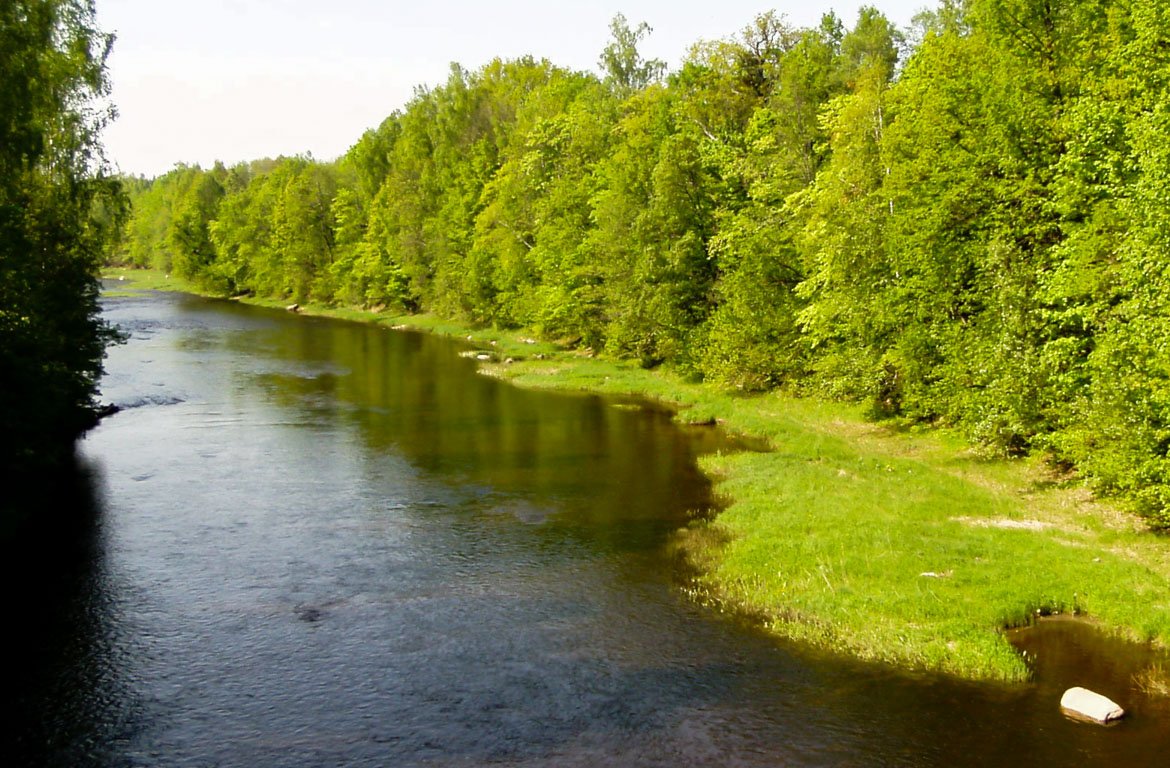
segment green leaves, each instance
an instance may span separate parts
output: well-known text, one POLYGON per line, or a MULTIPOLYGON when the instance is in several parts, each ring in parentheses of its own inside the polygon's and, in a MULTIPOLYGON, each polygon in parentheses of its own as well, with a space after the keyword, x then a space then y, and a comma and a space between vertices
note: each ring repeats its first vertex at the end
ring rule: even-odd
MULTIPOLYGON (((672 75, 637 51, 649 28, 615 17, 598 77, 527 58, 491 62, 473 72, 454 65, 446 82, 417 95, 332 165, 294 157, 211 171, 179 168, 154 182, 132 182, 136 205, 123 257, 178 270, 212 287, 306 300, 433 311, 483 325, 526 327, 543 336, 748 390, 778 388, 865 401, 876 416, 955 426, 994 453, 1042 451, 1084 470, 1101 489, 1121 492, 1160 525, 1170 526, 1170 376, 1164 339, 1170 327, 1170 218, 1164 202, 1170 185, 1170 14, 1159 1, 972 0, 948 3, 919 18, 918 44, 908 57, 904 36, 873 8, 864 8, 850 30, 830 14, 812 29, 795 29, 775 14, 763 14, 734 39, 700 42, 672 75)), ((0 128, 34 148, 38 134, 0 128)))
POLYGON ((599 65, 606 74, 606 81, 620 96, 627 96, 660 79, 665 71, 666 67, 665 63, 656 59, 645 60, 637 49, 638 43, 653 30, 647 23, 642 22, 634 29, 630 29, 624 14, 618 13, 614 17, 610 25, 612 39, 603 51, 599 60, 599 65))
POLYGON ((92 3, 79 0, 16 0, 0 5, 0 72, 5 73, 0 95, 0 372, 0 433, 0 466, 14 473, 70 454, 73 439, 94 422, 94 397, 105 345, 114 335, 97 316, 97 272, 114 239, 123 208, 120 185, 107 174, 98 137, 111 112, 99 102, 108 93, 105 65, 111 39, 97 30, 92 3))

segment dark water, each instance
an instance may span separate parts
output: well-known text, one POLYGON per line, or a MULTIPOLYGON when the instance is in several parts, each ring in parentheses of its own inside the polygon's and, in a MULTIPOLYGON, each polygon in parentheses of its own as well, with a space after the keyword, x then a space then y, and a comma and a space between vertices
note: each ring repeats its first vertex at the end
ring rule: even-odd
POLYGON ((676 429, 667 415, 587 397, 525 392, 480 376, 447 340, 169 295, 107 299, 107 316, 132 335, 109 359, 104 396, 125 409, 87 436, 78 471, 52 489, 52 503, 76 508, 76 525, 60 533, 54 554, 28 553, 7 627, 22 639, 9 679, 3 765, 118 766, 575 766, 1166 765, 1170 746, 1169 707, 1138 692, 1129 676, 1148 660, 1139 647, 1106 644, 1071 624, 1023 636, 1038 659, 1039 681, 1025 686, 976 685, 842 661, 786 645, 686 600, 669 546, 671 533, 709 507, 710 488, 694 467, 697 453, 728 448, 714 431, 676 429), (1090 683, 1134 711, 1128 721, 1108 729, 1070 722, 1057 711, 1064 686, 1090 683))

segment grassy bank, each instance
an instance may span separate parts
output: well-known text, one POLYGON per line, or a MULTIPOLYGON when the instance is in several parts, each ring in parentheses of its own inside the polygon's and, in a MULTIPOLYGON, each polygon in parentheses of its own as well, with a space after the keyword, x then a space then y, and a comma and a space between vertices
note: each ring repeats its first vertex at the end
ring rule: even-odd
POLYGON ((1093 500, 1074 479, 1057 477, 1039 461, 989 461, 947 434, 906 431, 866 422, 858 408, 796 399, 776 394, 742 398, 632 367, 582 358, 489 365, 486 371, 525 386, 581 388, 658 398, 679 407, 682 421, 715 419, 729 430, 767 440, 771 452, 705 457, 702 467, 717 479, 728 506, 715 520, 681 534, 682 542, 705 572, 696 586, 697 597, 757 615, 776 633, 875 660, 973 678, 1023 679, 1028 670, 1003 635, 1003 628, 1025 624, 1036 614, 1076 612, 1134 640, 1170 641, 1170 541, 1145 532, 1140 521, 1093 500))
MULTIPOLYGON (((906 431, 866 422, 858 409, 771 394, 749 398, 682 381, 668 372, 649 372, 627 363, 595 359, 495 331, 473 331, 430 317, 390 317, 357 310, 309 310, 317 314, 407 326, 469 338, 493 357, 482 370, 525 387, 583 390, 655 398, 677 407, 680 420, 701 423, 718 420, 726 429, 768 441, 770 452, 705 457, 703 468, 717 478, 728 507, 714 520, 680 533, 679 542, 703 568, 694 592, 699 598, 757 615, 776 633, 875 660, 973 678, 1022 679, 1028 672, 1001 632, 1039 613, 1076 611, 1116 632, 1141 640, 1170 641, 1170 541, 1145 533, 1139 521, 1092 500, 1074 479, 1057 477, 1037 461, 988 461, 945 433, 906 431)), ((181 290, 187 287, 151 274, 127 273, 137 286, 181 290)))

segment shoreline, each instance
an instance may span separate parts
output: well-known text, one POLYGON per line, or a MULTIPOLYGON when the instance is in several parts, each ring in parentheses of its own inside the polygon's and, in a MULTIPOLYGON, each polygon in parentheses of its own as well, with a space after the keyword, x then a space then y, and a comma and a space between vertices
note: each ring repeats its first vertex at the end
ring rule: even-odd
MULTIPOLYGON (((1017 681, 1029 678, 1028 665, 1009 643, 1006 630, 1050 614, 1086 616, 1108 633, 1167 647, 1170 636, 1170 540, 1147 532, 1140 519, 1092 498, 1077 479, 1057 476, 1038 460, 989 460, 946 431, 908 429, 864 420, 860 407, 793 398, 777 393, 743 396, 684 381, 668 370, 645 371, 632 362, 596 358, 510 332, 471 329, 429 315, 399 316, 362 310, 304 306, 299 313, 460 337, 492 356, 479 364, 481 372, 524 387, 640 397, 669 406, 683 424, 711 424, 770 446, 769 452, 705 456, 700 463, 726 505, 715 518, 679 532, 676 543, 699 569, 692 596, 706 603, 756 616, 774 634, 866 660, 971 679, 1017 681)), ((183 282, 148 270, 107 269, 105 279, 124 277, 130 290, 169 290, 208 295, 183 282)), ((243 303, 285 310, 285 302, 241 297, 243 303)))

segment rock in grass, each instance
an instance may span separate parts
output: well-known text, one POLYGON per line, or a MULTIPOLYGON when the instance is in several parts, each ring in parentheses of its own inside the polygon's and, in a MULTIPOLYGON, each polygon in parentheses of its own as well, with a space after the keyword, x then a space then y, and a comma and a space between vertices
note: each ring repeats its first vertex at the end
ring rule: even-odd
POLYGON ((1062 697, 1061 702, 1062 710, 1076 717, 1103 724, 1119 719, 1124 716, 1125 710, 1108 698, 1102 695, 1081 687, 1074 687, 1067 690, 1062 697))

